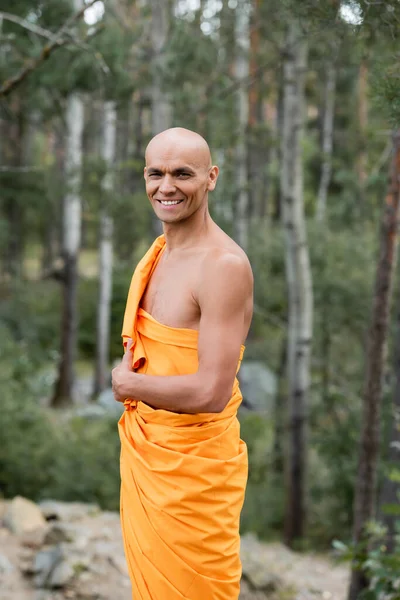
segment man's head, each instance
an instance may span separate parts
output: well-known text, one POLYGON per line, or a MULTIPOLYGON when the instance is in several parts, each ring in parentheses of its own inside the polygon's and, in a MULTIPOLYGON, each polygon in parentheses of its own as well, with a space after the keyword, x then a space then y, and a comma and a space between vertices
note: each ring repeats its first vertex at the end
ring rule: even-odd
POLYGON ((162 132, 154 137, 147 146, 146 153, 146 165, 144 171, 144 176, 146 183, 146 192, 158 218, 165 223, 175 223, 188 219, 199 210, 207 208, 208 192, 215 188, 218 175, 218 167, 212 166, 210 150, 204 138, 195 132, 181 128, 173 128, 162 132))

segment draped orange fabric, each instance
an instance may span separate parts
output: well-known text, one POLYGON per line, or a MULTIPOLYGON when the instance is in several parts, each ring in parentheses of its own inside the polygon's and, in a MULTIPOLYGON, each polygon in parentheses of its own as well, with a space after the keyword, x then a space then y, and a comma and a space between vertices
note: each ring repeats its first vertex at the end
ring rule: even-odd
MULTIPOLYGON (((236 413, 242 398, 236 378, 231 399, 222 413, 182 414, 153 408, 135 399, 125 400, 125 410, 119 422, 121 445, 121 520, 125 550, 132 586, 134 600, 236 600, 239 594, 241 570, 239 551, 239 521, 247 478, 247 449, 240 436, 236 413)), ((133 368, 138 372, 156 375, 178 375, 194 373, 198 367, 197 342, 198 332, 190 329, 174 328, 159 323, 138 305, 165 244, 164 236, 159 236, 135 270, 128 296, 122 334, 125 346, 128 338, 133 340, 133 368)), ((238 369, 243 354, 242 346, 238 369)))

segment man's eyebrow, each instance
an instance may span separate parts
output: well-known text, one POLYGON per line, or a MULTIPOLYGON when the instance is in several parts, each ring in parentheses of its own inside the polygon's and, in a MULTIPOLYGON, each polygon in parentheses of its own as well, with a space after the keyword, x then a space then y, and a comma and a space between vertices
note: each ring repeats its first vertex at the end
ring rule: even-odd
MULTIPOLYGON (((194 174, 194 170, 187 166, 183 166, 175 169, 172 172, 173 175, 178 175, 183 173, 194 174)), ((154 167, 150 167, 146 170, 148 174, 158 174, 162 173, 162 170, 158 168, 154 167)))
POLYGON ((184 166, 185 167, 180 167, 174 170, 173 173, 174 174, 180 174, 185 173, 194 174, 194 172, 190 167, 184 166))

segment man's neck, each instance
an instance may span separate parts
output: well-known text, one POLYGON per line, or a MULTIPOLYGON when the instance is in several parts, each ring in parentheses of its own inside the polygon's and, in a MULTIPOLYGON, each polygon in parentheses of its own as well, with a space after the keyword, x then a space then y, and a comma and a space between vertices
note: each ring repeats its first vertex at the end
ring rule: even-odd
POLYGON ((209 233, 214 223, 207 209, 206 213, 197 213, 192 217, 196 217, 175 224, 163 223, 163 230, 168 251, 193 247, 200 244, 209 233))

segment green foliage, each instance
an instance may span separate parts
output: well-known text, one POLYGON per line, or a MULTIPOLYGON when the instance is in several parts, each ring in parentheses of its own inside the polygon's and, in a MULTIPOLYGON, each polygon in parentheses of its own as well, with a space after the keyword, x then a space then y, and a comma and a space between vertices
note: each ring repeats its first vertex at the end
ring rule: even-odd
POLYGON ((271 457, 273 433, 271 420, 257 414, 247 413, 241 413, 240 419, 242 439, 246 442, 248 450, 249 474, 245 500, 241 516, 241 532, 251 531, 256 532, 259 537, 264 538, 276 535, 282 525, 284 505, 284 491, 282 479, 271 473, 271 457))
POLYGON ((400 600, 400 536, 398 536, 396 548, 393 553, 389 553, 385 545, 385 538, 386 532, 385 528, 376 522, 369 522, 366 533, 366 539, 356 548, 349 546, 338 541, 334 541, 334 547, 339 558, 343 560, 352 560, 355 567, 364 571, 368 579, 369 583, 368 588, 363 591, 360 595, 360 600, 400 600))
POLYGON ((68 420, 65 414, 49 411, 41 406, 40 399, 49 393, 52 382, 47 376, 41 376, 37 361, 27 360, 23 343, 16 341, 8 328, 1 324, 0 332, 2 343, 0 347, 0 386, 1 404, 0 435, 0 493, 7 498, 19 494, 37 500, 50 497, 68 501, 78 500, 98 502, 103 508, 117 510, 119 503, 119 456, 120 446, 115 419, 90 421, 77 418, 68 420))
MULTIPOLYGON (((369 585, 360 595, 360 600, 400 600, 400 518, 396 523, 394 543, 394 550, 389 552, 386 544, 387 528, 377 521, 370 521, 366 526, 364 538, 357 546, 344 544, 336 539, 333 544, 339 558, 352 561, 354 567, 365 572, 369 585)), ((382 507, 383 513, 400 516, 400 504, 388 506, 388 510, 382 507)), ((400 481, 400 472, 399 468, 393 468, 389 474, 390 479, 396 482, 400 481)))
MULTIPOLYGON (((79 286, 79 300, 80 322, 78 337, 79 348, 81 356, 87 358, 94 358, 95 354, 96 336, 96 323, 98 291, 98 282, 95 278, 94 279, 81 280, 79 286)), ((110 341, 110 350, 111 360, 120 358, 122 350, 121 337, 122 323, 130 281, 133 273, 133 269, 126 268, 115 270, 113 277, 113 286, 111 310, 110 341)))

